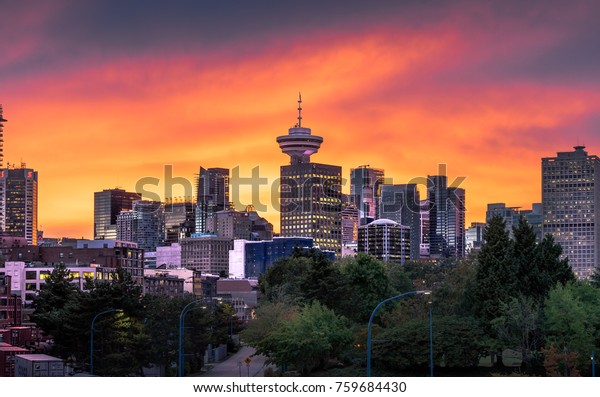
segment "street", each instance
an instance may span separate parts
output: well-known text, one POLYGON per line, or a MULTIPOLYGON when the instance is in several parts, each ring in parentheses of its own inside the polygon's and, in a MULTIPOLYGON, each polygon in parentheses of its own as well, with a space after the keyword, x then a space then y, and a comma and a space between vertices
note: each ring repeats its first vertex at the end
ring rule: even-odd
POLYGON ((260 377, 264 376, 264 369, 266 369, 265 365, 266 357, 262 355, 256 356, 251 355, 255 353, 255 349, 251 347, 242 346, 239 351, 222 362, 214 364, 213 368, 204 373, 195 375, 196 376, 219 377, 260 377), (249 364, 247 364, 247 359, 249 358, 249 364))

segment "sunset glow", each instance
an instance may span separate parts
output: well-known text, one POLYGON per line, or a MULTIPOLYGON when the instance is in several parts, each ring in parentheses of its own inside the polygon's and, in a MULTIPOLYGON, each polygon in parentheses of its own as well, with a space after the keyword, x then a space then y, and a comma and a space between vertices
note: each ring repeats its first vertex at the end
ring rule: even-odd
MULTIPOLYGON (((467 222, 484 221, 486 204, 496 202, 527 208, 541 199, 540 159, 583 143, 591 155, 600 153, 600 68, 598 2, 537 2, 437 2, 339 2, 336 7, 315 2, 242 3, 237 7, 200 2, 147 3, 139 10, 133 4, 57 1, 30 8, 17 1, 3 6, 4 20, 0 28, 4 44, 0 64, 0 102, 4 108, 5 163, 25 163, 39 172, 39 220, 45 236, 93 237, 93 192, 117 186, 130 190, 145 176, 164 178, 164 165, 172 165, 174 175, 192 180, 199 167, 239 167, 241 175, 248 178, 256 165, 269 182, 260 192, 261 203, 271 203, 271 185, 279 175, 279 167, 288 161, 274 140, 296 122, 297 92, 302 91, 304 125, 325 139, 312 161, 340 165, 347 180, 351 168, 364 164, 385 169, 386 177, 403 184, 416 177, 436 174, 440 163, 447 164, 449 180, 465 175, 467 222)), ((279 229, 279 215, 270 204, 265 216, 279 229)), ((244 189, 239 201, 250 205, 250 189, 244 189)), ((182 188, 175 188, 175 195, 184 195, 182 188)), ((164 184, 154 190, 164 192, 164 184)))

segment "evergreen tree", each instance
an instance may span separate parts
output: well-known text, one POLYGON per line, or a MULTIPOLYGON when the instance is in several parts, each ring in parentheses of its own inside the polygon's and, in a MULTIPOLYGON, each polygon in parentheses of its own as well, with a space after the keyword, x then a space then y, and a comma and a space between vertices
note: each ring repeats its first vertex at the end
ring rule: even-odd
POLYGON ((513 255, 513 245, 505 228, 505 222, 501 216, 495 214, 487 224, 484 234, 484 242, 478 256, 478 264, 475 279, 474 292, 475 304, 475 312, 489 329, 490 322, 501 315, 500 302, 508 302, 513 297, 517 295, 517 264, 513 255))

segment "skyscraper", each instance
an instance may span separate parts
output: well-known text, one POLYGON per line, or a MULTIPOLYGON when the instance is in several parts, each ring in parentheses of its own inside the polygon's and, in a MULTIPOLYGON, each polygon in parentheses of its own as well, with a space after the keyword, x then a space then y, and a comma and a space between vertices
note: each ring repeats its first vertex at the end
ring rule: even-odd
POLYGON ((197 195, 196 218, 195 233, 202 233, 207 232, 207 218, 212 214, 229 208, 229 169, 223 168, 211 168, 205 169, 201 166, 197 184, 197 195))
POLYGON ((381 193, 378 218, 381 219, 390 219, 402 225, 410 228, 410 255, 411 259, 420 259, 421 229, 420 195, 416 184, 407 184, 387 185, 383 184, 380 189, 381 193))
POLYGON ((301 105, 302 101, 300 97, 298 103, 298 123, 293 127, 289 129, 287 135, 279 136, 277 140, 282 152, 290 156, 290 165, 281 166, 280 191, 281 212, 281 237, 312 237, 315 245, 324 250, 335 251, 336 255, 341 255, 341 167, 310 162, 310 156, 318 151, 323 140, 320 136, 312 135, 310 128, 302 127, 301 105))
POLYGON ((567 257, 572 268, 577 277, 581 279, 589 278, 599 266, 598 260, 600 253, 600 222, 596 221, 595 217, 600 201, 600 158, 595 155, 590 155, 584 150, 586 146, 575 146, 573 152, 558 152, 556 157, 542 158, 542 184, 543 234, 552 234, 556 242, 561 245, 563 252, 563 257, 567 257))
POLYGON ((140 194, 132 192, 127 192, 122 189, 116 188, 114 189, 106 189, 100 192, 94 192, 94 239, 117 239, 117 216, 123 211, 132 209, 132 204, 134 200, 141 200, 140 194))
POLYGON ((5 236, 25 238, 28 244, 36 245, 38 234, 38 173, 34 170, 26 167, 22 162, 20 168, 11 167, 3 168, 3 123, 7 121, 3 116, 3 109, 0 104, 0 232, 5 236))
POLYGON ((177 243, 182 238, 189 237, 195 232, 195 205, 190 201, 182 201, 178 202, 171 199, 167 199, 164 208, 164 225, 165 233, 164 242, 168 244, 173 243, 177 243))
POLYGON ((3 123, 9 121, 5 119, 3 117, 3 108, 1 104, 0 106, 0 168, 3 168, 3 123))
POLYGON ((457 187, 447 187, 447 178, 444 174, 435 176, 428 176, 429 225, 429 234, 430 256, 435 258, 452 257, 463 257, 465 250, 465 190, 457 187))
POLYGON ((18 237, 22 237, 26 238, 28 244, 37 245, 38 211, 38 173, 30 168, 25 168, 25 164, 21 164, 21 168, 4 168, 0 169, 0 226, 5 236, 18 237))
POLYGON ((377 208, 380 195, 380 187, 384 182, 384 169, 371 168, 367 164, 357 168, 352 169, 350 174, 351 190, 350 194, 353 198, 356 206, 359 210, 360 225, 364 225, 371 222, 377 218, 378 213, 377 208))
POLYGON ((135 200, 132 204, 132 209, 121 212, 117 218, 117 240, 133 242, 138 243, 138 248, 153 252, 164 240, 163 206, 160 202, 148 200, 135 200))

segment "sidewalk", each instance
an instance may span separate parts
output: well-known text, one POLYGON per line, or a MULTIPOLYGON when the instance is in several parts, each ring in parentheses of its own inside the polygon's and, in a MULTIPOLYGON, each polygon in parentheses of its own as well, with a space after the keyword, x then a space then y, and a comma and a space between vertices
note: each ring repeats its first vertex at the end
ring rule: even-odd
POLYGON ((254 348, 246 346, 242 346, 238 352, 230 356, 225 360, 219 363, 215 363, 212 368, 205 372, 192 375, 193 376, 220 377, 260 377, 264 376, 264 370, 269 366, 274 367, 270 365, 265 365, 266 357, 262 355, 252 356, 255 352, 254 348), (249 364, 246 364, 246 359, 249 358, 249 364))

